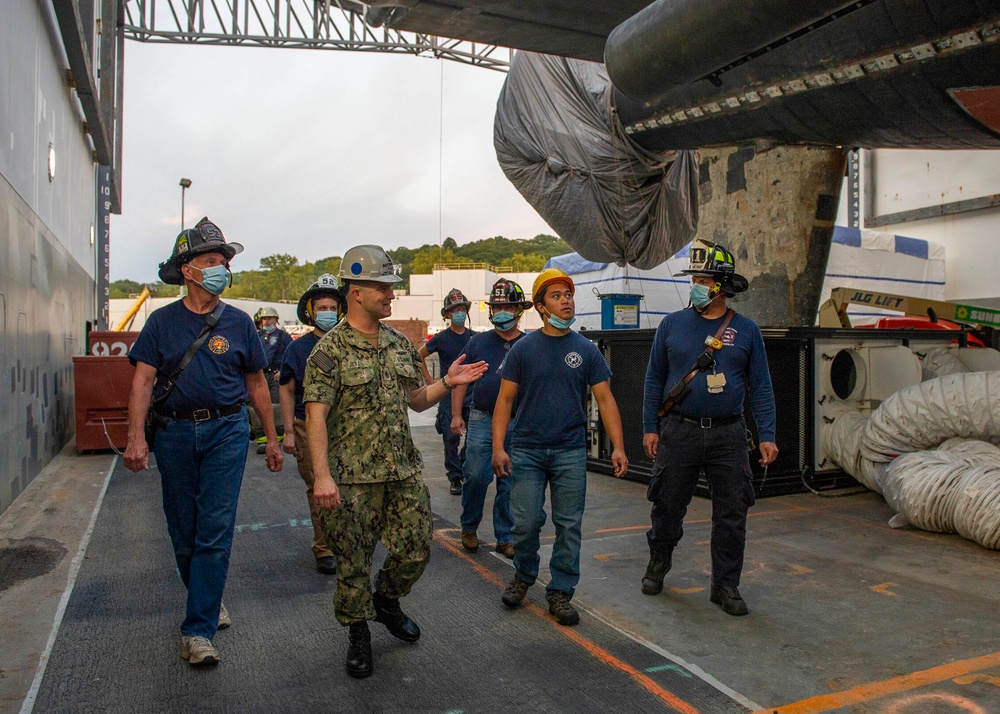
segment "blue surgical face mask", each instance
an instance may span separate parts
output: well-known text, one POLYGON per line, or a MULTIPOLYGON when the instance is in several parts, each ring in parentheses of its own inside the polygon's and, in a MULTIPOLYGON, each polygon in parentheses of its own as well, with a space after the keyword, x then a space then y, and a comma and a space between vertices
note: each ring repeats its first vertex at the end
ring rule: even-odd
POLYGON ((267 332, 272 332, 277 328, 277 324, 268 324, 270 325, 266 325, 262 328, 267 332))
POLYGON ((517 317, 513 312, 507 311, 496 311, 490 318, 490 320, 499 330, 504 331, 508 330, 513 324, 516 321, 517 317))
POLYGON ((315 320, 316 325, 321 331, 326 332, 333 328, 337 324, 338 320, 337 311, 321 311, 316 313, 315 320))
POLYGON ((223 265, 218 265, 200 269, 202 274, 202 281, 198 284, 211 294, 216 295, 221 295, 228 283, 228 269, 223 265))
POLYGON ((450 318, 452 323, 459 326, 464 325, 468 315, 464 312, 456 312, 451 314, 450 318))
POLYGON ((709 295, 709 287, 699 284, 692 284, 690 290, 690 298, 691 304, 695 307, 704 307, 710 303, 712 299, 709 295))
POLYGON ((564 329, 569 329, 576 319, 575 316, 568 319, 559 318, 553 315, 548 315, 547 319, 550 325, 557 329, 563 330, 564 329))

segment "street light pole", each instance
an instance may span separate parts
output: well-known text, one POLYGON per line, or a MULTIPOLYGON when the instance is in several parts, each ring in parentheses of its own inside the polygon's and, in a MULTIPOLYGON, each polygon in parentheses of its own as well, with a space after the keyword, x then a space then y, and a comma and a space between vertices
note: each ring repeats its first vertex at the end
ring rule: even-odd
POLYGON ((182 189, 181 216, 181 229, 183 232, 184 228, 185 222, 184 218, 185 194, 186 189, 190 187, 192 183, 191 179, 182 178, 179 183, 182 189))

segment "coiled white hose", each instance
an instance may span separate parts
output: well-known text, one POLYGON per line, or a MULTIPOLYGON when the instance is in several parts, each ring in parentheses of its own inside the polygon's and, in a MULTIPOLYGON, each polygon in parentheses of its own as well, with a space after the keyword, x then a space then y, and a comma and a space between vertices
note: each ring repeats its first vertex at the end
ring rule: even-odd
POLYGON ((1000 442, 1000 372, 955 373, 905 388, 888 397, 868 418, 857 412, 841 411, 823 433, 824 453, 865 486, 883 495, 888 503, 912 525, 928 531, 955 532, 988 548, 1000 550, 1000 449, 993 445, 1000 442))

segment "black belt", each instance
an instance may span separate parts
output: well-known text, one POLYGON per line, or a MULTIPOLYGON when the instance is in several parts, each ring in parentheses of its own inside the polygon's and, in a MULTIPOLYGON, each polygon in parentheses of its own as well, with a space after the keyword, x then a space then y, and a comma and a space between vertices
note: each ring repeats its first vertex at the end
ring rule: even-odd
POLYGON ((700 426, 702 428, 710 428, 732 424, 742 419, 744 415, 740 414, 731 416, 710 418, 693 418, 678 414, 668 412, 665 416, 674 421, 682 423, 687 423, 700 426))
POLYGON ((211 409, 199 409, 189 412, 183 412, 159 411, 158 413, 166 417, 181 420, 192 420, 198 422, 235 414, 242 410, 244 407, 243 403, 238 403, 233 405, 211 409))

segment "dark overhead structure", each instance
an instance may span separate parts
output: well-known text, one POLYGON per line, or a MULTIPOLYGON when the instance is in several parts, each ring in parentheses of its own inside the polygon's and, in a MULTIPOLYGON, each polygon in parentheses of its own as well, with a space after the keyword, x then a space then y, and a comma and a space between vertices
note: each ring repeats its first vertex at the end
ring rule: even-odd
POLYGON ((812 325, 815 318, 838 204, 847 150, 855 148, 999 149, 1000 137, 1000 3, 995 0, 731 0, 665 0, 609 3, 601 0, 497 0, 373 0, 371 9, 386 26, 496 44, 565 58, 515 58, 498 109, 494 138, 501 164, 510 179, 556 231, 588 259, 647 266, 689 239, 692 225, 700 237, 727 244, 754 286, 740 301, 741 309, 767 325, 812 325), (688 191, 694 181, 698 194, 685 205, 669 192, 688 191), (697 163, 682 152, 699 149, 697 163))

